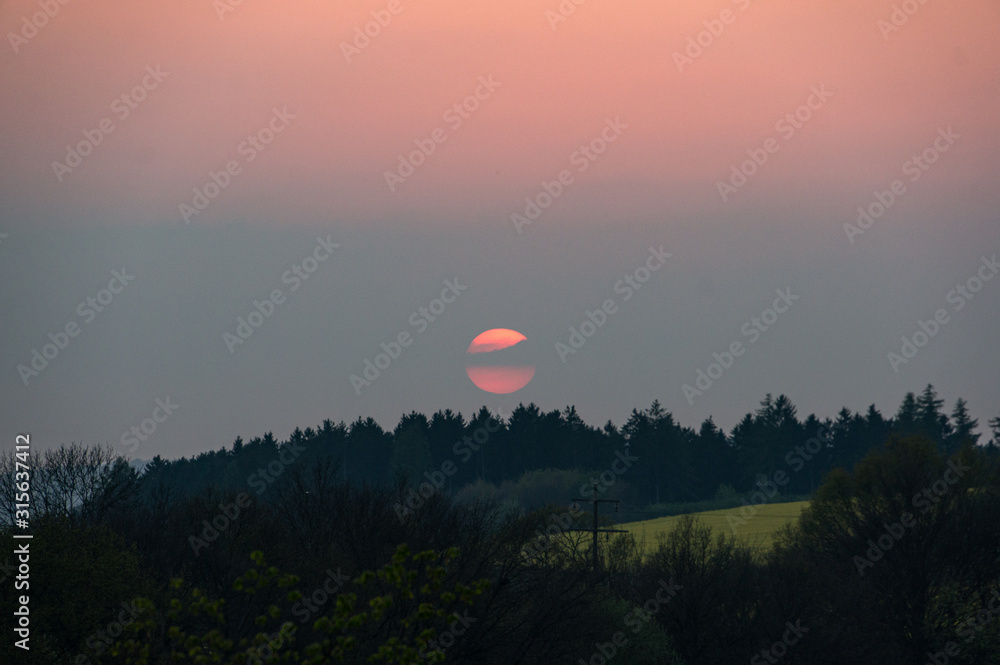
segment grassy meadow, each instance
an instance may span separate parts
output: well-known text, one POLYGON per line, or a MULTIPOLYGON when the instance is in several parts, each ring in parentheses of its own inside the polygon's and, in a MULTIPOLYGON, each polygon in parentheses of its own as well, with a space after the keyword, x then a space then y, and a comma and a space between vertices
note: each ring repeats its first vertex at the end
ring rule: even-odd
MULTIPOLYGON (((740 538, 745 538, 752 544, 768 548, 772 545, 774 535, 783 525, 796 521, 809 501, 796 501, 798 502, 766 504, 755 507, 756 514, 746 518, 740 514, 740 507, 692 513, 717 533, 728 535, 733 534, 740 538)), ((621 524, 619 528, 627 529, 640 541, 644 541, 647 553, 653 551, 656 546, 658 533, 671 531, 682 516, 677 515, 621 524)))

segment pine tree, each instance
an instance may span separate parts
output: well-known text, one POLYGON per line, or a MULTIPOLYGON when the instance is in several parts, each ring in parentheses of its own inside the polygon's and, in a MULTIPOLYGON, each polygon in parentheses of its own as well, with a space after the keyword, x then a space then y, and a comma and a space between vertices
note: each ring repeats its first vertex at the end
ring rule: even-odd
POLYGON ((426 436, 417 423, 412 423, 408 426, 394 435, 392 455, 390 459, 391 473, 404 474, 410 482, 419 485, 422 480, 423 474, 431 470, 432 460, 428 441, 426 436))
POLYGON ((940 412, 945 400, 939 399, 932 385, 928 384, 921 395, 916 401, 917 413, 917 425, 920 432, 938 444, 939 448, 944 448, 946 439, 951 434, 951 428, 947 415, 940 412))
POLYGON ((1000 448, 1000 416, 999 416, 990 420, 989 424, 992 430, 993 438, 991 442, 991 446, 994 450, 1000 448))
POLYGON ((914 433, 918 428, 918 410, 914 392, 907 392, 894 419, 895 430, 897 434, 904 436, 914 433))
POLYGON ((978 419, 972 419, 969 414, 966 400, 958 398, 951 416, 953 432, 945 440, 945 452, 950 455, 955 452, 969 441, 973 446, 977 444, 980 437, 975 431, 978 427, 978 419))

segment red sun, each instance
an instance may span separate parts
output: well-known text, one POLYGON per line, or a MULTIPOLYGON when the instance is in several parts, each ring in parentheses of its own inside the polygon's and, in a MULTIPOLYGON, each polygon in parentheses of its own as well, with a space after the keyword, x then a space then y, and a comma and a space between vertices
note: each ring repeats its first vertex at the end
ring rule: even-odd
POLYGON ((467 353, 471 356, 465 371, 476 386, 485 391, 497 394, 509 394, 521 389, 532 380, 536 368, 532 365, 520 362, 527 339, 524 335, 514 330, 502 328, 496 328, 484 332, 474 338, 467 349, 467 353))

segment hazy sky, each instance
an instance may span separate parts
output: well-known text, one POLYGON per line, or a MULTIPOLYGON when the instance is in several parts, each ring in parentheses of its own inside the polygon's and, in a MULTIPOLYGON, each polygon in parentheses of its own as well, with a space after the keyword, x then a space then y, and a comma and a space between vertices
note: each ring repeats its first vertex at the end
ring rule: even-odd
POLYGON ((295 428, 371 415, 390 429, 404 411, 512 409, 531 400, 547 410, 574 404, 590 423, 617 422, 656 399, 693 428, 709 415, 728 430, 768 392, 789 394, 804 416, 877 405, 891 415, 906 392, 934 383, 949 408, 962 395, 982 424, 1000 413, 1000 283, 993 257, 1000 258, 1000 5, 995 1, 750 0, 702 2, 511 0, 476 3, 432 0, 89 2, 0 1, 0 293, 0 436, 5 448, 23 431, 40 447, 73 441, 112 444, 134 457, 187 455, 272 431, 283 439, 295 428), (530 384, 510 395, 480 391, 465 373, 471 339, 493 327, 524 333, 511 365, 537 367, 530 384), (122 435, 155 416, 160 422, 139 441, 122 435))

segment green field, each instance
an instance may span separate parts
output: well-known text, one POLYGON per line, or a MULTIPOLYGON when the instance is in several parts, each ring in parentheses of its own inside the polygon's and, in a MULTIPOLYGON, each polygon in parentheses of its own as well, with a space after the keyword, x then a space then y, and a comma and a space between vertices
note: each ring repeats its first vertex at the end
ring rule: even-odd
MULTIPOLYGON (((727 509, 692 513, 716 533, 728 535, 734 534, 738 538, 745 538, 752 544, 767 547, 771 546, 774 534, 781 526, 797 520, 803 510, 809 503, 808 500, 798 502, 767 504, 756 506, 756 515, 749 517, 743 523, 739 507, 727 509), (735 534, 728 516, 736 518, 735 534)), ((672 531, 681 515, 621 524, 619 526, 630 531, 637 540, 645 540, 645 548, 647 552, 655 550, 657 543, 657 533, 672 531)))

